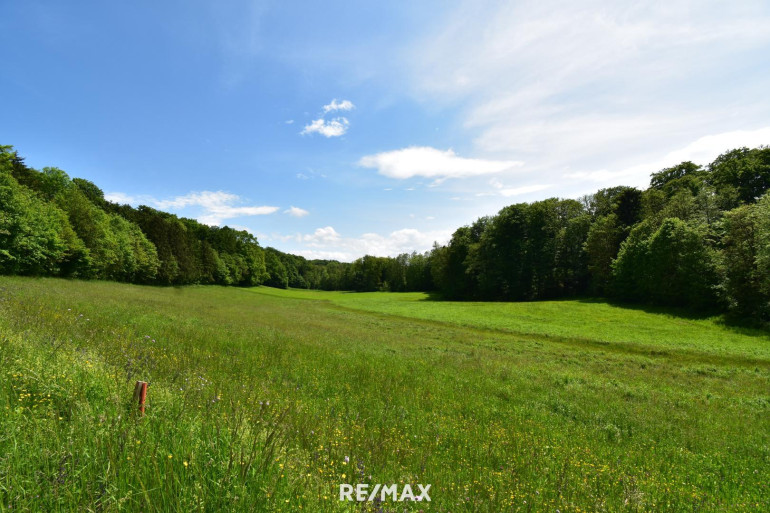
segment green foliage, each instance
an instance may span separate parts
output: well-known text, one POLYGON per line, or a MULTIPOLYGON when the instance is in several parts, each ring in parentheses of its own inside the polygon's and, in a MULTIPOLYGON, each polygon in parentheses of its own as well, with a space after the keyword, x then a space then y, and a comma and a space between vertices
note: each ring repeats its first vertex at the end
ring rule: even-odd
POLYGON ((81 178, 73 178, 72 183, 95 205, 103 209, 106 205, 106 202, 103 191, 92 182, 81 178))
POLYGON ((634 188, 623 186, 602 189, 593 194, 582 198, 585 204, 588 212, 594 219, 605 216, 613 215, 617 216, 619 222, 624 225, 630 226, 639 221, 642 207, 641 200, 642 192, 634 188))
POLYGON ((621 298, 671 306, 688 306, 694 308, 711 308, 717 304, 716 287, 718 282, 714 252, 704 244, 704 238, 701 232, 679 219, 669 218, 664 220, 659 228, 653 232, 649 224, 643 223, 633 229, 629 237, 622 245, 613 267, 616 294, 621 298))
POLYGON ((75 231, 88 249, 90 257, 90 272, 93 277, 118 281, 128 281, 140 283, 150 283, 158 273, 159 263, 156 249, 136 225, 115 214, 110 214, 102 210, 89 200, 79 187, 69 183, 62 187, 56 198, 57 204, 66 212, 75 231))
POLYGON ((503 208, 488 224, 482 234, 479 242, 478 251, 474 256, 474 265, 468 267, 478 272, 479 294, 483 297, 497 299, 510 298, 517 301, 528 297, 531 275, 525 264, 525 250, 527 242, 528 216, 529 205, 522 203, 503 208))
POLYGON ((62 211, 52 204, 41 200, 17 182, 10 173, 8 155, 4 154, 4 159, 0 161, 0 271, 4 274, 55 275, 79 275, 87 265, 88 255, 83 244, 76 236, 62 211))
POLYGON ((265 260, 266 270, 269 276, 265 283, 267 285, 280 288, 287 288, 289 280, 287 271, 280 258, 277 251, 272 248, 268 248, 265 255, 265 260))
MULTIPOLYGON (((757 251, 756 262, 759 276, 761 277, 761 288, 766 298, 770 299, 770 193, 768 193, 753 207, 755 212, 757 229, 756 234, 757 246, 757 251)), ((764 306, 766 310, 770 310, 770 305, 766 301, 764 306)))
POLYGON ((618 253, 621 244, 627 235, 627 227, 620 224, 615 213, 598 218, 591 226, 588 232, 585 244, 586 257, 591 278, 591 291, 596 294, 607 294, 612 280, 612 264, 618 253))
POLYGON ((40 175, 40 191, 43 197, 47 200, 53 200, 58 195, 62 193, 71 186, 71 181, 67 173, 60 169, 55 167, 44 167, 40 175))
POLYGON ((589 214, 578 214, 566 220, 566 225, 562 226, 556 236, 556 249, 554 274, 557 290, 561 291, 566 295, 572 295, 581 293, 587 290, 589 282, 588 253, 585 249, 591 226, 591 219, 589 214))
POLYGON ((756 201, 770 189, 770 147, 762 147, 754 149, 742 148, 729 151, 719 156, 709 167, 710 174, 709 180, 724 199, 724 208, 730 208, 738 206, 742 203, 752 203, 756 201))
POLYGON ((652 173, 650 185, 652 189, 662 190, 669 198, 679 191, 685 190, 692 195, 697 194, 703 184, 705 173, 701 167, 689 161, 685 161, 676 166, 664 169, 656 173, 652 173))
POLYGON ((724 223, 724 259, 725 287, 731 310, 741 316, 765 321, 770 320, 770 194, 766 194, 757 204, 742 206, 726 213, 724 223))
POLYGON ((471 298, 478 294, 477 289, 482 289, 483 285, 479 284, 479 277, 481 258, 478 254, 481 236, 488 230, 489 218, 480 218, 472 227, 461 227, 455 231, 447 247, 434 249, 432 257, 432 276, 437 288, 447 299, 471 298))

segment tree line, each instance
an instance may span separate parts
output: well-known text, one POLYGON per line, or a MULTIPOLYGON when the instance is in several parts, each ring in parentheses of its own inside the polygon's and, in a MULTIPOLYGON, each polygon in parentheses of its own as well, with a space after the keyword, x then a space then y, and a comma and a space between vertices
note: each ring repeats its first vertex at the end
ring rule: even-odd
POLYGON ((384 291, 436 291, 444 300, 525 301, 581 296, 601 297, 665 306, 677 306, 706 311, 726 311, 758 321, 770 321, 770 147, 729 150, 704 167, 687 161, 652 174, 649 187, 644 190, 622 186, 606 188, 576 200, 552 198, 541 201, 508 205, 495 215, 482 217, 456 230, 446 245, 435 244, 430 252, 405 254, 392 258, 366 256, 351 263, 309 261, 277 252, 275 257, 285 265, 288 275, 306 279, 305 283, 292 278, 283 286, 299 286, 331 290, 384 291))
POLYGON ((10 146, 0 147, 0 273, 9 274, 59 276, 150 284, 178 285, 191 283, 250 286, 262 284, 268 276, 265 264, 265 256, 255 237, 245 231, 209 226, 144 206, 135 208, 106 201, 102 191, 92 182, 77 178, 71 179, 63 170, 49 166, 39 171, 28 167, 10 146))
POLYGON ((770 147, 731 149, 704 167, 688 161, 652 174, 647 190, 621 186, 603 189, 577 200, 552 198, 541 201, 509 205, 495 215, 483 217, 456 230, 447 245, 434 244, 432 251, 388 257, 365 256, 350 263, 309 259, 260 246, 254 235, 227 227, 213 227, 144 206, 134 207, 108 202, 97 185, 49 166, 40 171, 28 167, 10 145, 0 147, 0 273, 61 276, 166 285, 193 284, 290 287, 330 290, 379 291, 434 291, 449 300, 535 300, 588 295, 661 305, 730 312, 758 320, 770 319, 770 147))

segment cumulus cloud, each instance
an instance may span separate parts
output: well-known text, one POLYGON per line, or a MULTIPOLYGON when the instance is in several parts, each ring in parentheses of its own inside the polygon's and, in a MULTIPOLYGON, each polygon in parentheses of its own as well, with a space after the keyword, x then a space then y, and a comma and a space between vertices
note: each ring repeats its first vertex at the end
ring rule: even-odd
MULTIPOLYGON (((317 133, 328 138, 341 136, 345 134, 349 127, 349 121, 346 117, 341 116, 328 120, 323 117, 313 120, 310 124, 306 125, 300 133, 302 135, 317 133)), ((350 111, 356 107, 351 101, 347 100, 338 101, 337 99, 333 99, 330 103, 323 106, 323 116, 331 112, 342 111, 350 111)))
POLYGON ((403 149, 379 153, 362 157, 358 162, 360 166, 377 169, 380 174, 394 179, 405 179, 419 176, 438 179, 470 177, 500 172, 521 166, 523 162, 510 160, 493 160, 477 159, 460 157, 451 149, 444 151, 430 147, 418 147, 414 146, 403 149))
POLYGON ((202 191, 167 199, 157 199, 151 196, 131 196, 118 192, 105 194, 105 200, 135 205, 143 204, 164 210, 178 211, 190 208, 197 208, 196 218, 199 222, 210 225, 220 225, 224 220, 229 219, 249 216, 268 215, 277 212, 280 207, 272 206, 238 206, 243 201, 240 196, 222 191, 202 191))
POLYGON ((328 138, 342 136, 347 132, 349 125, 349 121, 344 117, 339 117, 328 121, 322 118, 314 120, 309 124, 305 126, 301 133, 303 135, 317 133, 328 138))
POLYGON ((334 98, 329 104, 323 106, 324 114, 340 110, 345 111, 349 111, 355 108, 355 105, 351 101, 347 100, 343 100, 339 102, 334 98))
POLYGON ((291 252, 313 259, 335 259, 343 261, 351 261, 364 255, 383 256, 395 256, 401 253, 415 251, 426 251, 432 247, 433 242, 445 243, 451 237, 451 231, 445 230, 423 232, 417 229, 407 228, 397 230, 385 235, 374 233, 364 233, 357 237, 345 237, 330 226, 315 229, 314 233, 275 237, 285 242, 290 241, 298 244, 301 248, 291 252))
POLYGON ((341 237, 332 226, 328 226, 326 227, 316 229, 313 234, 307 234, 300 237, 301 241, 313 247, 319 247, 331 243, 335 243, 340 240, 341 237))
POLYGON ((310 212, 306 210, 298 207, 292 206, 283 212, 294 217, 300 218, 308 215, 310 212))

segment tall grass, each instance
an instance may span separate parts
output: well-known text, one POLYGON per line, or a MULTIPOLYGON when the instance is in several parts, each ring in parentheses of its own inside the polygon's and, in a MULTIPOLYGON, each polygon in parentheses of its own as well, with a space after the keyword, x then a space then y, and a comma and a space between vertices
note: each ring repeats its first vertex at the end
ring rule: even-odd
MULTIPOLYGON (((0 511, 377 511, 651 511, 756 511, 770 508, 770 364, 763 332, 736 333, 713 320, 685 320, 668 315, 619 309, 601 303, 554 307, 540 329, 520 329, 498 309, 511 306, 431 303, 400 295, 329 295, 267 289, 237 290, 214 287, 159 288, 48 279, 1 278, 0 295, 0 511), (338 501, 339 483, 431 483, 431 502, 352 505, 338 501), (140 418, 131 399, 135 380, 150 381, 147 414, 140 418), (614 315, 624 330, 568 320, 577 308, 586 316, 614 315), (678 349, 675 338, 661 340, 658 352, 655 337, 638 333, 667 333, 679 321, 684 347, 678 349), (687 330, 692 321, 705 338, 702 345, 687 330)), ((543 304, 516 305, 512 315, 543 316, 543 304)))

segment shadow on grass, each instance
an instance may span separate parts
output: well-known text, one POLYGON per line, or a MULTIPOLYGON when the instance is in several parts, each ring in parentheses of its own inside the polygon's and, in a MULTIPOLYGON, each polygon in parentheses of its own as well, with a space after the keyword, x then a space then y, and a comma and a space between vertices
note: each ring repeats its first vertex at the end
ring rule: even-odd
POLYGON ((450 301, 452 300, 445 299, 441 293, 437 292, 428 292, 425 294, 428 296, 418 301, 425 301, 446 302, 450 301))
POLYGON ((646 313, 666 315, 688 320, 695 321, 710 319, 719 326, 739 334, 748 336, 770 338, 770 325, 731 315, 717 309, 707 310, 697 310, 685 307, 663 306, 617 300, 609 298, 593 297, 568 297, 545 299, 533 301, 507 301, 497 300, 485 301, 475 300, 449 299, 437 292, 428 292, 426 296, 418 301, 447 302, 487 302, 491 303, 508 302, 524 303, 529 302, 572 301, 589 304, 604 304, 629 310, 642 311, 646 313))
POLYGON ((696 310, 684 307, 668 307, 638 303, 633 303, 601 298, 586 298, 579 301, 602 303, 627 309, 643 311, 647 313, 668 315, 690 320, 701 320, 710 319, 717 325, 738 334, 755 337, 770 338, 770 325, 753 320, 736 316, 717 309, 707 310, 696 310))

